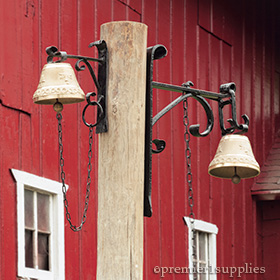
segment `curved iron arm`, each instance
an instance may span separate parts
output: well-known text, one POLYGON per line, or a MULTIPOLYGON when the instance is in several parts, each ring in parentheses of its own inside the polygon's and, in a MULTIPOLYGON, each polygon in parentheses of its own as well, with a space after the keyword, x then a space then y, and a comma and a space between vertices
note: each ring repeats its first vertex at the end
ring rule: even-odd
POLYGON ((108 132, 107 106, 107 78, 108 54, 106 42, 104 40, 100 40, 89 44, 90 48, 94 46, 98 49, 98 58, 94 58, 85 56, 68 54, 63 51, 59 51, 57 47, 53 46, 47 47, 46 51, 48 55, 47 60, 48 63, 59 63, 67 60, 68 59, 76 59, 78 60, 75 65, 75 69, 78 71, 84 71, 87 67, 97 90, 97 101, 91 101, 90 97, 96 96, 94 92, 87 94, 87 99, 86 97, 88 103, 83 110, 82 116, 84 124, 90 127, 96 126, 96 133, 108 132), (95 124, 90 124, 85 121, 85 112, 89 105, 97 106, 97 120, 95 124), (92 66, 88 61, 98 62, 98 79, 95 74, 92 66), (55 62, 54 58, 58 58, 55 62), (85 65, 79 65, 83 63, 85 65))
POLYGON ((214 125, 214 119, 213 112, 209 104, 203 97, 199 96, 192 96, 192 98, 196 99, 202 106, 204 109, 206 113, 207 117, 207 126, 205 130, 201 133, 199 131, 200 124, 192 125, 189 128, 190 133, 194 136, 199 137, 204 137, 208 135, 212 130, 214 125))
POLYGON ((199 96, 194 96, 190 93, 186 93, 179 97, 173 101, 158 113, 153 119, 152 123, 153 125, 163 116, 177 105, 185 99, 191 97, 197 100, 203 107, 206 113, 207 117, 207 126, 205 130, 201 134, 199 131, 200 124, 193 125, 191 125, 189 129, 191 134, 194 136, 199 137, 204 137, 206 136, 212 131, 214 123, 214 118, 212 110, 209 104, 203 97, 199 96))
MULTIPOLYGON (((94 58, 85 56, 68 54, 64 51, 59 51, 57 47, 55 46, 50 46, 46 48, 46 53, 48 54, 47 61, 48 63, 52 63, 56 61, 54 61, 54 57, 61 58, 55 62, 60 62, 66 61, 68 58, 75 59, 83 59, 96 62, 105 63, 105 58, 94 58)), ((99 45, 104 44, 105 41, 101 40, 90 44, 89 47, 96 46, 99 44, 99 45)))
POLYGON ((87 59, 83 58, 77 61, 75 65, 75 69, 78 71, 83 71, 85 70, 85 66, 79 64, 84 63, 87 67, 93 80, 96 87, 99 92, 100 88, 100 85, 97 79, 92 66, 91 65, 88 61, 87 59))

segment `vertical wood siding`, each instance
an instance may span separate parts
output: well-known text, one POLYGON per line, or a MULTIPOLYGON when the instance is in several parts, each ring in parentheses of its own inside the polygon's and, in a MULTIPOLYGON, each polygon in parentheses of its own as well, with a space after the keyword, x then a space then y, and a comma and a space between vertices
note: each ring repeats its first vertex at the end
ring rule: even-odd
MULTIPOLYGON (((97 52, 87 47, 89 43, 99 39, 100 25, 111 20, 126 20, 141 21, 148 25, 148 45, 164 44, 169 52, 167 57, 155 63, 154 80, 179 85, 189 80, 193 81, 196 88, 218 91, 221 83, 233 81, 238 85, 236 93, 239 119, 244 112, 250 116, 250 128, 248 134, 257 160, 262 165, 280 127, 279 90, 280 86, 279 21, 280 4, 278 0, 238 1, 207 0, 98 0, 92 1, 70 0, 25 0, 0 0, 1 23, 0 28, 0 222, 0 279, 15 279, 17 272, 16 199, 16 188, 9 169, 15 168, 59 181, 57 130, 57 121, 52 107, 33 105, 32 96, 37 86, 41 69, 46 61, 45 47, 55 45, 69 53, 78 53, 91 56, 97 52)), ((188 265, 187 254, 187 228, 181 218, 189 213, 187 196, 183 115, 183 108, 179 105, 165 116, 154 128, 154 137, 165 139, 168 146, 162 154, 153 156, 152 200, 154 213, 152 218, 145 218, 144 227, 145 236, 144 279, 160 279, 153 271, 154 266, 184 267, 188 265)), ((250 193, 253 178, 234 186, 229 181, 212 178, 207 174, 208 164, 214 155, 220 138, 217 103, 209 102, 214 109, 215 125, 210 136, 201 139, 191 138, 193 180, 196 218, 217 224, 219 231, 217 240, 218 266, 242 266, 246 263, 252 263, 257 266, 257 240, 255 224, 255 206, 250 193)), ((87 168, 88 130, 81 122, 81 114, 84 104, 65 106, 63 113, 63 133, 66 181, 70 186, 68 193, 72 222, 79 223, 83 211, 87 168)), ((87 221, 82 232, 74 233, 66 226, 65 238, 66 258, 66 279, 95 279, 96 270, 97 160, 95 156, 93 172, 93 183, 87 221)), ((154 112, 158 112, 179 94, 154 90, 154 112)), ((200 123, 202 130, 206 125, 204 111, 196 102, 189 100, 190 123, 200 123)), ((79 73, 78 78, 85 92, 92 91, 92 81, 87 73, 79 73)), ((186 275, 170 274, 165 279, 187 279, 186 275)), ((97 155, 97 136, 94 140, 95 155, 97 155)), ((257 279, 255 275, 249 274, 246 279, 257 279)), ((227 279, 228 275, 218 275, 218 279, 227 279)))

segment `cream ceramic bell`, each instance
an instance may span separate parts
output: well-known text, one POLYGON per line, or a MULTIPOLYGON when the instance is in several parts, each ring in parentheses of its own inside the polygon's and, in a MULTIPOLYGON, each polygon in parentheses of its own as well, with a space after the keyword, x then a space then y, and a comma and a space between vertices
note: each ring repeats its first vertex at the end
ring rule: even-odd
POLYGON ((40 79, 38 87, 33 96, 34 103, 41 104, 51 105, 56 103, 67 104, 76 103, 81 102, 85 100, 85 95, 83 91, 80 87, 77 81, 75 73, 73 69, 69 63, 47 63, 43 68, 40 79))
POLYGON ((219 144, 214 158, 209 165, 208 170, 209 174, 215 177, 230 179, 236 184, 240 182, 241 179, 246 178, 250 178, 260 175, 260 169, 259 165, 255 159, 250 142, 247 136, 235 134, 230 134, 222 137, 219 144))

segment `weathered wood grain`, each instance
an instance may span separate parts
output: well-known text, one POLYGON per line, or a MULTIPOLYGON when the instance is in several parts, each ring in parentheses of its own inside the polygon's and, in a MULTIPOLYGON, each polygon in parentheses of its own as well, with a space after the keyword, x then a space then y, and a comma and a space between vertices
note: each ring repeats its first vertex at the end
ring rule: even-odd
POLYGON ((98 194, 98 245, 97 268, 97 279, 123 279, 143 279, 143 205, 145 122, 146 55, 147 39, 147 26, 143 24, 134 22, 112 22, 101 26, 101 38, 107 42, 109 55, 108 88, 108 113, 109 131, 99 136, 98 194))

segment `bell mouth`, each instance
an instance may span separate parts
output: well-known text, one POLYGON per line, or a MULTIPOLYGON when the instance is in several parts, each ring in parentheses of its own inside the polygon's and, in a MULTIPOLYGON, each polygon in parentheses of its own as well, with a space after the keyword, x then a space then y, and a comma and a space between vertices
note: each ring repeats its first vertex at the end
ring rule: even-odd
POLYGON ((223 164, 218 164, 214 166, 211 166, 211 170, 209 167, 208 171, 209 175, 219 178, 231 179, 237 174, 242 179, 246 179, 255 177, 259 175, 260 174, 260 170, 259 166, 252 165, 246 164, 241 164, 235 163, 234 167, 233 165, 229 163, 225 163, 223 164))

